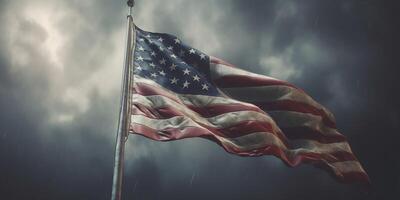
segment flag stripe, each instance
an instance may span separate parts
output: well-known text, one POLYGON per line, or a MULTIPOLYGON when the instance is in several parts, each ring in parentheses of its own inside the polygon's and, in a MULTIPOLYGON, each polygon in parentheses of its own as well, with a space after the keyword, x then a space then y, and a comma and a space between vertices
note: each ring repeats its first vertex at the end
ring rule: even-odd
POLYGON ((277 100, 279 101, 263 102, 262 103, 254 102, 252 103, 257 106, 261 109, 268 112, 269 111, 292 111, 296 112, 305 113, 321 116, 323 120, 322 121, 325 125, 331 128, 336 128, 336 123, 322 110, 309 105, 304 103, 288 100, 277 100))
POLYGON ((290 87, 296 88, 296 87, 290 84, 283 81, 272 79, 265 78, 261 77, 250 77, 242 75, 228 75, 220 78, 214 79, 214 83, 220 88, 243 87, 266 86, 270 86, 283 85, 290 87))
POLYGON ((360 163, 356 161, 345 161, 343 162, 337 162, 330 164, 334 167, 333 168, 338 170, 338 172, 343 173, 347 173, 363 171, 362 167, 360 163))
POLYGON ((288 139, 303 139, 314 140, 323 143, 328 143, 346 141, 346 137, 342 135, 328 136, 330 137, 324 136, 320 133, 320 132, 309 127, 298 127, 282 128, 280 127, 281 130, 288 139))
POLYGON ((359 162, 360 161, 355 160, 351 161, 337 162, 329 164, 327 162, 327 166, 322 166, 322 168, 325 168, 331 170, 335 176, 337 178, 341 181, 346 183, 350 182, 359 181, 365 183, 370 183, 369 177, 368 176, 364 170, 359 162))
POLYGON ((222 64, 211 64, 210 67, 211 76, 215 83, 219 88, 242 87, 260 86, 262 85, 266 86, 271 85, 284 85, 299 89, 295 86, 287 82, 283 81, 270 77, 260 75, 242 70, 231 66, 227 66, 222 64))
POLYGON ((233 64, 229 63, 226 61, 213 56, 210 56, 210 63, 211 65, 215 65, 219 64, 232 67, 235 67, 233 64))
POLYGON ((304 127, 312 128, 314 130, 318 132, 323 136, 327 137, 331 137, 335 138, 340 137, 344 137, 335 129, 331 128, 327 126, 322 122, 322 118, 319 116, 314 115, 306 113, 295 112, 291 111, 272 111, 268 113, 279 126, 281 128, 304 127))
POLYGON ((308 96, 296 89, 294 89, 285 85, 274 85, 272 86, 264 86, 248 87, 244 87, 222 88, 223 91, 228 94, 232 97, 241 101, 250 102, 269 102, 279 100, 290 100, 305 103, 315 107, 322 107, 312 99, 312 98, 308 96))

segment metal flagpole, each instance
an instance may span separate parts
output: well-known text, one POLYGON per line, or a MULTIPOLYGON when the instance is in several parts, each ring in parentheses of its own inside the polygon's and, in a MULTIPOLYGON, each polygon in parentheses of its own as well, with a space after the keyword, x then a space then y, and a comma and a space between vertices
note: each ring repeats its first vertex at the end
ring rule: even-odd
POLYGON ((127 21, 126 44, 125 51, 124 70, 123 74, 121 102, 119 119, 115 150, 115 154, 114 167, 113 178, 112 193, 111 200, 121 200, 122 190, 123 169, 124 165, 124 159, 125 143, 128 136, 130 116, 130 89, 132 73, 131 69, 134 46, 135 43, 133 21, 131 14, 132 14, 132 8, 134 5, 134 0, 130 0, 126 3, 128 3, 129 9, 129 13, 127 17, 127 21))

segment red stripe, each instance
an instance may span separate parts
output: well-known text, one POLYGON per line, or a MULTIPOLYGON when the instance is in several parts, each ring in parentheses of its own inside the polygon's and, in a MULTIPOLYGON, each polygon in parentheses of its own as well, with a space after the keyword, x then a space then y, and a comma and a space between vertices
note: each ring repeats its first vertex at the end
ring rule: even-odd
POLYGON ((254 107, 248 106, 241 104, 219 104, 221 105, 217 105, 202 107, 196 107, 191 105, 187 107, 194 111, 198 113, 202 116, 207 118, 217 116, 226 113, 230 112, 247 111, 253 111, 257 112, 264 113, 261 109, 255 106, 254 107))
POLYGON ((210 63, 213 64, 220 64, 231 67, 235 67, 234 65, 223 60, 212 56, 210 56, 210 63))
POLYGON ((174 95, 164 90, 153 86, 149 84, 143 83, 135 83, 134 88, 133 86, 134 92, 135 93, 145 96, 158 95, 160 95, 166 97, 178 103, 181 103, 180 99, 179 99, 174 95))
POLYGON ((185 127, 184 129, 168 128, 161 130, 156 130, 141 124, 131 124, 131 128, 130 128, 134 133, 139 134, 154 140, 160 141, 164 141, 177 140, 186 138, 201 137, 208 135, 211 135, 211 133, 205 129, 200 128, 196 127, 185 127))
POLYGON ((265 86, 282 85, 294 88, 299 90, 303 92, 303 90, 287 82, 270 78, 264 77, 260 77, 241 75, 228 75, 215 79, 214 82, 218 87, 223 88, 246 87, 265 86))
POLYGON ((336 177, 340 180, 338 181, 340 181, 344 183, 349 183, 356 182, 365 183, 366 185, 370 185, 371 182, 370 179, 366 173, 360 172, 349 172, 347 173, 343 173, 342 176, 333 176, 336 177))
POLYGON ((267 112, 270 111, 292 111, 296 112, 312 114, 314 115, 321 116, 325 125, 331 128, 337 129, 336 128, 336 123, 330 119, 325 111, 305 103, 293 101, 294 100, 277 100, 279 101, 267 102, 251 102, 263 110, 267 112))
MULTIPOLYGON (((351 183, 356 182, 363 183, 367 185, 370 185, 370 180, 369 176, 365 173, 360 171, 347 172, 343 172, 339 174, 336 174, 334 170, 327 165, 323 163, 314 163, 314 166, 318 167, 327 171, 330 172, 331 175, 339 181, 343 183, 351 183)), ((357 159, 354 160, 357 161, 357 159)))
POLYGON ((333 159, 329 161, 331 162, 335 162, 346 161, 353 161, 358 159, 354 156, 354 154, 347 152, 343 151, 340 151, 336 152, 330 153, 331 156, 335 158, 336 158, 336 160, 332 158, 333 159))

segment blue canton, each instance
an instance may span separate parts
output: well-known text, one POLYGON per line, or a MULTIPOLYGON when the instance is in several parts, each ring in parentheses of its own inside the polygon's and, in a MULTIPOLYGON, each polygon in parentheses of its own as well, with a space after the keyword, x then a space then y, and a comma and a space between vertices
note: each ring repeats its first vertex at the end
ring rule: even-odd
POLYGON ((190 47, 184 44, 175 36, 167 34, 146 32, 136 27, 136 45, 134 53, 135 74, 137 75, 154 81, 166 88, 176 93, 185 94, 220 96, 220 94, 216 87, 212 85, 210 74, 210 61, 209 56, 196 49, 190 47))

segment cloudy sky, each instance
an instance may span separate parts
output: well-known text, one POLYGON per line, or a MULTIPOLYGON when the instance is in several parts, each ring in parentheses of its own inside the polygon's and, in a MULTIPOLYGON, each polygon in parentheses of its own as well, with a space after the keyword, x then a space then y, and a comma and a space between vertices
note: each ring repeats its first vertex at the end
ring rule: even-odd
MULTIPOLYGON (((145 30, 171 33, 204 52, 224 59, 244 69, 290 81, 303 88, 316 99, 335 113, 340 131, 346 135, 355 153, 372 179, 372 189, 367 193, 358 185, 339 184, 325 172, 306 165, 290 169, 275 157, 244 158, 228 154, 216 144, 202 139, 194 139, 164 143, 151 141, 140 136, 130 135, 127 147, 124 193, 124 199, 280 199, 395 199, 400 197, 400 164, 397 153, 400 138, 399 85, 396 80, 399 69, 396 23, 398 9, 387 2, 367 0, 308 1, 282 0, 201 0, 137 0, 134 16, 135 23, 145 30)), ((0 0, 0 199, 17 200, 110 199, 111 189, 114 146, 118 113, 127 8, 124 0, 65 0, 0 0)))

